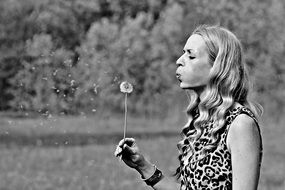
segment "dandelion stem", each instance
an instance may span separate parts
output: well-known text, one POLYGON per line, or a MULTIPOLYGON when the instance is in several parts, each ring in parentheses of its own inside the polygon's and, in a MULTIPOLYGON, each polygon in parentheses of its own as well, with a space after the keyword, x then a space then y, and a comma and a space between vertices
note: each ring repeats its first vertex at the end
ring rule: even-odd
POLYGON ((124 140, 125 142, 127 127, 127 93, 125 93, 125 113, 124 128, 124 140))

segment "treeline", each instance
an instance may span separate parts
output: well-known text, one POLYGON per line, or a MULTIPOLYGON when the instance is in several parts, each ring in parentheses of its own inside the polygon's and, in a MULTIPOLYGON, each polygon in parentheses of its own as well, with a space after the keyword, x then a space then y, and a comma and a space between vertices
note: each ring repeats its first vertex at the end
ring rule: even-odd
POLYGON ((244 48, 246 60, 256 84, 254 92, 261 103, 268 108, 282 110, 285 104, 284 97, 285 66, 283 61, 285 57, 285 4, 283 0, 264 1, 260 0, 231 0, 227 1, 219 0, 212 1, 206 0, 143 0, 137 1, 127 0, 1 0, 0 7, 0 100, 0 110, 63 113, 95 112, 101 110, 120 111, 123 107, 123 97, 118 88, 120 81, 127 80, 133 83, 135 89, 129 100, 129 107, 132 112, 153 114, 165 112, 177 101, 177 83, 175 77, 175 61, 181 53, 185 41, 195 26, 202 24, 218 24, 226 27, 233 31, 242 41, 244 48))

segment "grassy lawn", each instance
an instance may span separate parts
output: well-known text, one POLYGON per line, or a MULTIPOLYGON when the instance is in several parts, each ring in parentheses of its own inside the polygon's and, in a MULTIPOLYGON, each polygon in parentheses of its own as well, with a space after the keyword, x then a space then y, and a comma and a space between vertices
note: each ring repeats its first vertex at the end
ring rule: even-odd
MULTIPOLYGON (((139 180, 139 175, 125 167, 122 162, 113 156, 114 145, 89 145, 81 147, 67 147, 53 148, 30 147, 6 149, 1 149, 1 163, 0 167, 1 171, 0 178, 0 189, 55 189, 69 189, 73 190, 84 189, 90 189, 95 190, 107 189, 122 190, 133 189, 134 185, 139 189, 145 189, 145 185, 139 180)), ((167 155, 166 150, 168 149, 166 141, 163 137, 155 141, 156 143, 149 152, 155 152, 154 158, 163 160, 164 162, 157 164, 167 169, 167 165, 175 162, 174 157, 175 149, 173 146, 171 152, 167 151, 170 155, 164 161, 162 154, 167 155), (158 149, 160 154, 155 153, 158 149)), ((146 146, 149 146, 149 142, 143 142, 139 144, 146 146)))
MULTIPOLYGON (((0 189, 6 190, 25 189, 49 190, 62 189, 77 190, 81 189, 88 190, 117 190, 150 189, 141 182, 140 177, 136 172, 127 168, 123 163, 113 156, 115 145, 122 136, 122 127, 123 125, 121 117, 100 119, 93 117, 84 117, 53 117, 45 119, 41 118, 33 119, 22 119, 0 118, 0 135, 9 142, 1 141, 0 148, 1 157, 0 160, 0 189), (6 138, 10 136, 14 138, 6 138), (44 139, 48 137, 50 140, 44 139)), ((177 167, 177 153, 176 144, 179 139, 178 133, 184 121, 176 119, 166 120, 162 121, 154 119, 150 120, 134 118, 130 118, 129 123, 129 136, 135 136, 141 148, 159 168, 163 169, 165 173, 170 174, 177 167)), ((277 190, 285 190, 285 157, 284 148, 285 130, 281 125, 275 124, 273 125, 263 124, 264 155, 259 188, 261 190, 268 190, 272 189, 277 190)))

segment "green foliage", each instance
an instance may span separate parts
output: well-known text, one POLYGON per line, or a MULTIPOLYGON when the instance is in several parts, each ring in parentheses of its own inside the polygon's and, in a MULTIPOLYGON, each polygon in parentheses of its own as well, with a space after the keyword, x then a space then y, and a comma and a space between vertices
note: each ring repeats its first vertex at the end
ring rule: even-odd
POLYGON ((146 0, 138 2, 127 0, 108 1, 104 0, 49 0, 45 1, 29 0, 2 0, 0 6, 0 27, 1 31, 0 40, 0 61, 1 65, 0 80, 0 109, 24 110, 46 112, 68 112, 73 113, 81 111, 104 110, 120 111, 123 107, 123 96, 119 91, 119 83, 124 80, 128 80, 134 84, 134 91, 130 96, 129 107, 133 113, 159 114, 166 113, 171 108, 175 100, 177 88, 175 84, 175 61, 180 54, 186 39, 194 27, 200 24, 219 24, 228 28, 234 32, 243 43, 246 61, 250 68, 251 77, 255 79, 254 95, 269 111, 281 107, 280 112, 284 111, 284 93, 285 67, 283 61, 285 53, 284 46, 285 40, 284 1, 280 0, 267 1, 255 0, 234 0, 226 1, 220 0, 212 1, 204 0, 184 1, 164 1, 146 0))

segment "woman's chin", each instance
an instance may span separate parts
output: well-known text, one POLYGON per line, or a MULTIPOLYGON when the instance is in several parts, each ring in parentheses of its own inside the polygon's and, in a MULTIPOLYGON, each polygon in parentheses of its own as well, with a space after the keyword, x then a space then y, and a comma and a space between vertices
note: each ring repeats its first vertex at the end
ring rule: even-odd
POLYGON ((189 85, 186 84, 182 82, 180 82, 180 88, 183 89, 189 89, 189 85))
POLYGON ((182 82, 180 82, 180 88, 186 90, 186 89, 190 90, 199 91, 203 91, 205 89, 205 85, 194 85, 186 84, 182 82))

